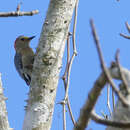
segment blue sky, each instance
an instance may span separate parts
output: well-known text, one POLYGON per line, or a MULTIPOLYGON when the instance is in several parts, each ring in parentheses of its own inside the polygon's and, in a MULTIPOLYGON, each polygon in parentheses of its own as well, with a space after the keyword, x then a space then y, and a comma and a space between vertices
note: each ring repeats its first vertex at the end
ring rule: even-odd
MULTIPOLYGON (((106 64, 109 66, 111 61, 114 60, 115 52, 118 47, 121 51, 120 56, 120 61, 123 66, 129 69, 130 63, 127 59, 130 54, 130 41, 119 36, 120 32, 127 34, 128 33, 125 27, 125 22, 127 21, 130 23, 129 9, 130 1, 128 0, 117 2, 116 0, 102 0, 98 1, 92 0, 79 0, 78 17, 76 39, 78 55, 75 59, 72 68, 69 95, 75 119, 77 120, 80 110, 84 103, 91 88, 92 88, 95 81, 101 72, 100 65, 96 50, 91 33, 91 30, 89 22, 90 18, 93 18, 100 40, 102 51, 104 55, 106 64)), ((41 12, 39 14, 31 17, 22 17, 4 18, 0 18, 0 34, 1 44, 0 59, 1 60, 0 67, 0 71, 2 74, 2 78, 4 90, 4 94, 9 99, 6 101, 9 119, 10 124, 12 128, 15 128, 15 130, 21 130, 23 122, 24 116, 24 107, 26 104, 25 100, 27 99, 28 87, 22 79, 19 76, 16 71, 13 63, 14 59, 15 50, 14 49, 14 42, 16 38, 20 35, 31 36, 36 34, 36 38, 32 40, 31 45, 35 52, 37 46, 41 30, 46 14, 48 6, 49 0, 41 0, 37 1, 27 0, 29 1, 23 0, 21 8, 22 11, 28 11, 37 9, 41 12)), ((62 106, 56 104, 54 114, 51 130, 61 130, 63 125, 62 116, 62 106)), ((107 114, 108 112, 106 104, 106 90, 104 89, 96 105, 96 111, 99 115, 102 111, 107 114)), ((0 12, 12 11, 16 10, 16 7, 19 1, 15 0, 12 1, 2 0, 0 6, 0 12)), ((64 98, 64 89, 63 84, 60 78, 57 92, 56 103, 60 101, 64 98)), ((90 122, 89 128, 103 130, 105 127, 101 125, 90 122)), ((72 130, 73 126, 67 111, 67 130, 72 130)), ((63 69, 60 75, 61 77, 63 73, 66 56, 66 54, 63 59, 63 69)))

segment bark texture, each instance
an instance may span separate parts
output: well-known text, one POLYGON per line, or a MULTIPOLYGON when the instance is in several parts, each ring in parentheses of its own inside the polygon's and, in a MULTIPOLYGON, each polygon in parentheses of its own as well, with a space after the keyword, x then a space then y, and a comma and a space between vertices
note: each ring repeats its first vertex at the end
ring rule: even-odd
POLYGON ((57 84, 58 86, 59 73, 62 66, 62 59, 64 51, 66 38, 67 38, 68 31, 70 23, 73 13, 73 8, 74 10, 76 0, 51 0, 43 28, 41 34, 39 44, 36 53, 33 70, 32 76, 32 80, 29 94, 29 98, 27 106, 26 111, 23 127, 23 130, 49 130, 51 127, 54 105, 56 94, 57 84))
POLYGON ((9 127, 8 117, 6 107, 5 101, 6 99, 3 94, 3 91, 1 77, 1 72, 0 75, 0 130, 13 130, 13 129, 9 127))

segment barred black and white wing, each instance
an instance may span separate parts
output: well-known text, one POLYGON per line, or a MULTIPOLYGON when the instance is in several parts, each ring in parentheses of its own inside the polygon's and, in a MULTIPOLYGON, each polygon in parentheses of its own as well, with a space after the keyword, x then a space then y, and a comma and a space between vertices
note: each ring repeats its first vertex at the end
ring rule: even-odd
POLYGON ((24 79, 27 85, 30 85, 31 79, 31 77, 29 75, 24 73, 23 68, 22 62, 22 58, 21 54, 20 54, 16 52, 14 59, 14 61, 15 67, 17 71, 21 77, 23 79, 24 79))

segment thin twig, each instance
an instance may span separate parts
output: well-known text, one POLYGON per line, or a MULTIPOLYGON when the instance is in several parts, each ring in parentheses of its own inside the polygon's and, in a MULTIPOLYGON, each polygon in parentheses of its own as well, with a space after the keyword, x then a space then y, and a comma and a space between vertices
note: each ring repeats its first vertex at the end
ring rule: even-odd
POLYGON ((67 80, 66 91, 65 96, 65 100, 67 100, 68 96, 69 85, 70 79, 70 73, 72 66, 73 61, 75 57, 75 53, 74 52, 71 58, 69 63, 68 70, 67 80))
MULTIPOLYGON (((66 86, 67 86, 66 79, 67 78, 68 66, 69 66, 69 60, 70 60, 70 43, 69 40, 70 40, 70 36, 71 34, 69 33, 67 38, 67 64, 66 64, 66 68, 64 73, 62 79, 64 83, 64 87, 66 92, 66 86)), ((71 106, 70 106, 69 97, 67 98, 67 105, 69 110, 70 116, 73 123, 75 125, 75 120, 72 113, 71 106)), ((65 101, 65 100, 64 100, 65 101)), ((66 102, 65 103, 66 103, 66 102)))
POLYGON ((113 81, 110 74, 109 73, 108 69, 106 68, 104 60, 102 54, 100 47, 100 46, 97 34, 96 35, 96 31, 94 25, 93 20, 90 20, 90 22, 92 29, 93 37, 95 41, 96 46, 98 53, 101 65, 102 68, 107 78, 107 79, 109 82, 111 86, 115 92, 116 94, 119 98, 123 104, 124 105, 128 107, 129 105, 129 104, 122 94, 116 87, 116 86, 113 81))
POLYGON ((129 26, 128 22, 125 22, 126 27, 129 33, 130 33, 130 24, 129 26))
POLYGON ((66 130, 66 111, 65 106, 66 104, 64 100, 60 101, 62 102, 55 103, 58 104, 62 105, 63 111, 62 110, 63 116, 63 129, 66 130))
POLYGON ((24 16, 31 16, 39 13, 39 11, 37 10, 32 10, 34 11, 27 12, 21 11, 23 12, 19 11, 5 12, 0 12, 0 17, 11 17, 24 16))
MULTIPOLYGON (((68 96, 67 100, 67 104, 70 115, 72 121, 75 126, 76 123, 71 109, 69 98, 68 96)), ((65 87, 66 85, 66 84, 65 80, 63 80, 64 84, 65 87)))
POLYGON ((112 89, 112 101, 113 109, 115 112, 115 96, 113 88, 112 89))
POLYGON ((76 122, 75 120, 72 112, 70 102, 68 97, 67 102, 67 104, 70 115, 72 121, 75 126, 76 122))
POLYGON ((78 4, 79 0, 76 0, 75 10, 74 17, 73 31, 73 37, 72 35, 73 45, 73 49, 76 56, 77 54, 76 45, 75 41, 76 27, 77 22, 77 18, 78 4))
POLYGON ((18 3, 16 10, 18 13, 20 10, 20 8, 22 4, 22 2, 18 3))
POLYGON ((70 77, 70 73, 72 65, 74 59, 77 54, 75 40, 76 27, 77 19, 77 12, 78 4, 78 0, 76 1, 75 10, 74 22, 73 29, 73 34, 72 38, 73 44, 73 54, 70 60, 70 54, 69 50, 70 52, 69 41, 69 35, 67 38, 67 63, 65 72, 62 78, 64 82, 65 90, 65 96, 64 101, 67 101, 67 104, 71 118, 74 125, 75 125, 75 122, 72 112, 70 105, 70 104, 68 96, 69 85, 70 77), (67 84, 66 82, 67 79, 67 84))
POLYGON ((123 83, 126 91, 128 95, 129 92, 129 89, 128 84, 123 73, 122 72, 121 66, 119 60, 119 48, 116 53, 116 57, 115 57, 119 70, 120 75, 123 83))
POLYGON ((97 123, 98 123, 109 126, 121 128, 130 128, 130 122, 122 121, 121 122, 113 121, 106 119, 104 119, 102 118, 93 111, 91 115, 92 120, 93 120, 97 123))
POLYGON ((130 39, 130 36, 128 36, 124 34, 120 33, 120 37, 121 36, 127 39, 130 39))
MULTIPOLYGON (((127 39, 130 39, 130 36, 120 33, 120 37, 121 36, 127 39)), ((125 22, 126 27, 129 33, 130 33, 130 24, 129 26, 128 22, 125 22)))
POLYGON ((67 82, 66 88, 65 99, 66 101, 68 97, 69 84, 70 80, 70 73, 72 66, 73 61, 75 57, 77 54, 76 48, 75 37, 76 30, 77 16, 77 10, 78 4, 78 0, 76 1, 75 10, 74 22, 73 31, 73 54, 70 60, 68 68, 67 82))
MULTIPOLYGON (((70 58, 70 40, 69 42, 71 34, 69 31, 67 38, 67 62, 64 74, 63 73, 62 79, 66 81, 66 80, 68 69, 70 58)), ((66 91, 66 88, 65 89, 66 91)))
POLYGON ((112 112, 110 104, 110 86, 111 85, 107 84, 107 104, 110 115, 111 116, 112 116, 112 112))
POLYGON ((63 107, 63 126, 64 130, 66 130, 66 112, 65 105, 66 105, 64 101, 62 105, 63 107))

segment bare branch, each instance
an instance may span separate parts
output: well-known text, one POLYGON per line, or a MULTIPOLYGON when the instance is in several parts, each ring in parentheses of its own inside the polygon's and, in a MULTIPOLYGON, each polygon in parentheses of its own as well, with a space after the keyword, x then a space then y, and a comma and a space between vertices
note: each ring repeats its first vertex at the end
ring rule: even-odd
POLYGON ((0 12, 0 17, 11 17, 24 16, 31 16, 39 13, 39 11, 38 10, 34 10, 29 12, 25 12, 21 11, 23 12, 19 11, 5 12, 0 12))
MULTIPOLYGON (((128 22, 125 22, 126 27, 129 33, 130 33, 130 24, 129 26, 128 22)), ((130 36, 128 36, 124 34, 120 33, 120 37, 121 36, 127 39, 130 39, 130 36)))
POLYGON ((112 101, 113 109, 115 112, 115 96, 113 88, 112 90, 112 101))
POLYGON ((63 108, 63 126, 64 130, 66 130, 66 112, 65 105, 66 105, 65 101, 62 101, 61 104, 63 108))
MULTIPOLYGON (((84 105, 80 111, 80 115, 77 122, 76 123, 75 128, 74 126, 74 130, 84 130, 88 125, 90 118, 92 110, 93 110, 96 103, 100 95, 102 90, 105 86, 108 80, 107 79, 106 75, 104 73, 103 71, 95 82, 91 90, 88 95, 88 99, 86 101, 84 105)), ((121 80, 121 78, 119 74, 119 70, 117 66, 112 64, 110 68, 108 69, 112 77, 113 78, 119 80, 121 80)), ((124 68, 122 68, 122 70, 127 79, 129 80, 129 78, 128 78, 130 75, 130 71, 124 68)))
MULTIPOLYGON (((96 103, 101 92, 105 85, 108 81, 108 77, 106 77, 106 75, 103 71, 102 73, 99 77, 95 82, 91 90, 88 95, 88 99, 86 101, 84 105, 80 111, 80 115, 77 122, 76 123, 75 127, 74 125, 74 130, 84 130, 88 125, 90 118, 92 110, 93 110, 96 103)), ((110 71, 109 77, 110 75, 111 73, 112 78, 119 79, 120 79, 120 76, 119 75, 117 66, 113 66, 111 67, 106 71, 110 71)), ((129 71, 125 69, 123 73, 125 73, 126 77, 127 76, 129 75, 129 71)), ((120 94, 118 90, 114 88, 119 95, 119 97, 122 97, 122 95, 121 92, 120 94)), ((128 105, 126 99, 125 101, 125 102, 128 107, 129 103, 128 105)), ((91 20, 91 25, 93 25, 92 21, 91 20)), ((93 31, 94 33, 93 34, 95 35, 95 32, 93 31)), ((97 42, 97 39, 94 40, 97 42)), ((93 28, 94 30, 94 26, 92 26, 93 28)), ((101 56, 101 51, 100 54, 101 56)), ((103 60, 102 58, 101 60, 103 60)), ((123 98, 124 100, 124 97, 123 98)))
POLYGON ((110 86, 111 85, 107 84, 107 104, 110 115, 112 116, 112 112, 110 104, 110 86))
POLYGON ((98 98, 100 95, 102 90, 107 82, 106 76, 105 76, 103 72, 95 82, 91 90, 88 95, 88 99, 86 101, 84 105, 80 111, 80 115, 77 122, 76 123, 75 127, 74 125, 74 130, 84 130, 87 126, 89 122, 91 114, 92 111, 96 103, 98 98))
POLYGON ((72 112, 70 102, 68 97, 67 104, 70 115, 72 121, 75 126, 76 122, 75 120, 72 112))
POLYGON ((123 83, 126 91, 128 95, 129 92, 129 89, 128 84, 122 72, 120 63, 119 62, 119 50, 117 50, 115 59, 116 59, 117 64, 119 68, 120 75, 123 83))
POLYGON ((65 72, 62 78, 64 82, 65 90, 65 96, 64 101, 67 101, 67 103, 69 111, 73 124, 75 125, 75 122, 72 112, 70 105, 69 99, 68 96, 69 85, 70 77, 70 73, 72 65, 74 59, 77 54, 76 48, 75 37, 76 30, 77 16, 78 1, 79 0, 76 0, 75 9, 74 19, 73 32, 72 41, 73 39, 73 54, 70 60, 70 53, 69 40, 70 32, 67 38, 67 63, 65 72), (66 82, 67 79, 67 84, 66 82))
POLYGON ((91 115, 92 120, 93 120, 97 123, 98 123, 109 126, 121 128, 130 128, 130 122, 125 122, 127 121, 123 122, 111 121, 112 120, 104 119, 102 118, 93 111, 91 115))
POLYGON ((76 27, 77 22, 77 18, 78 4, 79 0, 76 0, 75 11, 74 15, 74 19, 73 32, 72 41, 73 39, 73 49, 76 56, 77 54, 76 45, 75 41, 76 27))
POLYGON ((130 39, 130 36, 128 36, 124 34, 120 33, 120 37, 121 36, 127 39, 130 39))
MULTIPOLYGON (((62 77, 63 83, 64 81, 64 86, 66 92, 67 83, 66 80, 67 76, 69 63, 70 57, 70 44, 69 40, 70 40, 71 33, 68 33, 67 40, 67 62, 65 71, 62 77)), ((69 99, 69 95, 67 99, 67 104, 69 111, 71 119, 74 125, 75 125, 75 120, 73 116, 70 104, 69 99)), ((66 104, 65 98, 64 101, 66 104)))
MULTIPOLYGON (((66 81, 66 80, 68 69, 70 58, 70 39, 71 33, 69 31, 67 38, 67 62, 64 74, 63 73, 62 79, 66 81)), ((65 87, 66 87, 66 86, 65 85, 65 87)), ((66 88, 65 89, 66 91, 66 88)))
POLYGON ((20 2, 17 6, 16 10, 17 12, 20 11, 20 8, 22 4, 22 2, 20 2))
POLYGON ((63 105, 63 126, 64 130, 66 130, 66 114, 65 103, 63 105))
POLYGON ((130 24, 129 26, 128 22, 125 22, 126 27, 129 33, 130 33, 130 24))
POLYGON ((69 84, 70 78, 70 73, 72 65, 74 59, 77 54, 76 48, 75 37, 76 30, 77 16, 77 10, 78 4, 78 0, 76 0, 75 9, 74 23, 73 28, 73 54, 70 60, 68 68, 67 82, 66 88, 65 99, 65 101, 68 97, 69 84))
MULTIPOLYGON (((75 126, 76 123, 72 112, 70 103, 69 98, 68 96, 67 100, 67 104, 70 115, 72 121, 75 126)), ((64 86, 66 86, 66 82, 67 81, 63 80, 64 84, 64 86)), ((65 100, 64 99, 64 101, 65 101, 65 100)))
POLYGON ((66 107, 65 109, 66 104, 65 100, 62 101, 55 104, 59 104, 62 105, 63 111, 62 110, 63 114, 63 129, 66 130, 66 107))
POLYGON ((121 93, 116 87, 116 86, 112 80, 112 79, 107 68, 106 68, 104 60, 102 54, 99 42, 98 37, 96 33, 96 31, 94 25, 93 20, 90 20, 91 27, 92 29, 93 37, 95 41, 96 46, 98 53, 101 65, 102 68, 107 78, 107 79, 109 82, 111 86, 115 92, 116 94, 119 98, 123 104, 124 105, 128 107, 129 105, 129 104, 122 94, 121 93))

